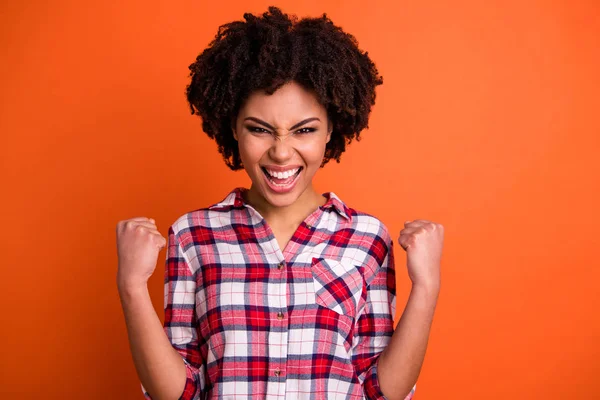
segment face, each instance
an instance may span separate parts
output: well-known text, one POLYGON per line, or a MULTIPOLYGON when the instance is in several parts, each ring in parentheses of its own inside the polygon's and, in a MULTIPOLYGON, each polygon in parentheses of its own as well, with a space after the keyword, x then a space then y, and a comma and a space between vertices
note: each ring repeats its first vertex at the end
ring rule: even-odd
POLYGON ((299 199, 313 198, 314 194, 312 179, 322 163, 327 143, 331 135, 331 125, 327 118, 326 110, 318 101, 315 95, 295 82, 290 82, 281 87, 270 96, 261 91, 253 93, 247 100, 238 114, 234 132, 243 165, 252 182, 251 193, 265 201, 272 207, 285 207, 293 204, 299 199))

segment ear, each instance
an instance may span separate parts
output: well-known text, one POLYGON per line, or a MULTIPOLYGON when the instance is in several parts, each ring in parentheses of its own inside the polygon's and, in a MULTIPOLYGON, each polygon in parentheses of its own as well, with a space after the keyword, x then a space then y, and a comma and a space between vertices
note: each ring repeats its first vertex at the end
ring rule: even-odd
POLYGON ((238 141, 238 138, 236 130, 236 118, 232 117, 230 121, 230 128, 233 134, 234 139, 237 141, 238 141))
POLYGON ((328 143, 330 141, 332 132, 333 131, 333 127, 332 124, 329 124, 328 131, 326 139, 326 143, 328 143))

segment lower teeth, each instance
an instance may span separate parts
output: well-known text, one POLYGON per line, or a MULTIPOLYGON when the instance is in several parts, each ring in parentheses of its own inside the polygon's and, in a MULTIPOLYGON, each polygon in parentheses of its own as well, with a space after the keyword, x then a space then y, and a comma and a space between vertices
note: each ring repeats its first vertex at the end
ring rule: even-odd
POLYGON ((272 184, 279 187, 283 187, 288 186, 293 182, 295 178, 293 180, 288 183, 284 184, 280 183, 277 183, 272 180, 270 180, 272 184))

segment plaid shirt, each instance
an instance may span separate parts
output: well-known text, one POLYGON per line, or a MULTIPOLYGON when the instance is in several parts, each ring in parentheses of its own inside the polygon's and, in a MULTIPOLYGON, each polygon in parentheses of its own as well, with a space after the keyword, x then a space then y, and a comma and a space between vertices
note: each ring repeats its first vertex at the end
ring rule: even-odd
MULTIPOLYGON (((186 366, 187 378, 181 399, 386 399, 379 387, 377 376, 378 357, 391 339, 395 309, 395 281, 393 243, 386 227, 376 218, 348 207, 332 192, 325 193, 327 203, 319 207, 302 222, 285 248, 280 249, 271 229, 261 215, 243 199, 242 192, 249 189, 239 187, 232 190, 224 200, 212 206, 192 211, 178 218, 169 229, 164 281, 164 330, 173 346, 182 356, 186 366)), ((142 384, 145 399, 151 398, 142 384)), ((405 400, 413 398, 415 386, 405 400)))

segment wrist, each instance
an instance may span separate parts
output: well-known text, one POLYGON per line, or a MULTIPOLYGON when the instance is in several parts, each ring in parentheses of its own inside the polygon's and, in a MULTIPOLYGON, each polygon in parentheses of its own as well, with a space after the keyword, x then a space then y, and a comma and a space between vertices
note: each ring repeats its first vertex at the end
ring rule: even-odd
POLYGON ((148 293, 148 288, 146 282, 137 282, 117 280, 117 285, 118 291, 121 297, 126 297, 124 296, 130 297, 142 295, 148 293))
POLYGON ((412 287, 412 291, 422 294, 428 297, 437 299, 440 291, 440 281, 436 282, 422 282, 414 283, 413 281, 412 287))

